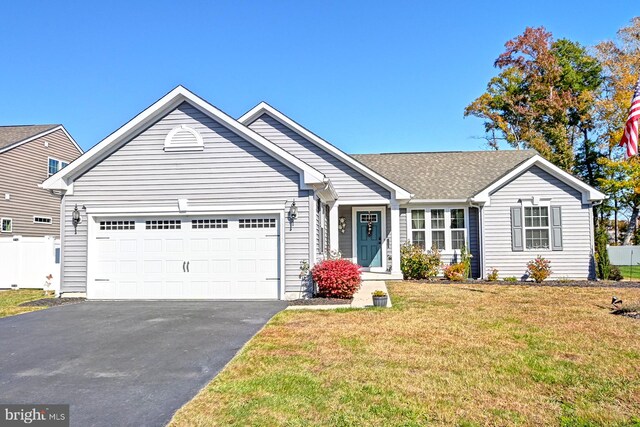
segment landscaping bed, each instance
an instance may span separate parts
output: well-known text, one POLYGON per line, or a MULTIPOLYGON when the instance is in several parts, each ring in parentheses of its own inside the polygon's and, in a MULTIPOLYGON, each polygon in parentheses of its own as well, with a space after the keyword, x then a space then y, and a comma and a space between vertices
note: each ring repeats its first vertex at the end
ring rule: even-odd
POLYGON ((289 302, 289 305, 298 306, 321 305, 350 305, 353 299, 351 298, 346 299, 342 298, 334 298, 312 297, 314 298, 302 299, 294 300, 289 302))
POLYGON ((20 307, 51 307, 82 302, 86 300, 86 298, 44 298, 30 301, 19 304, 20 307))
POLYGON ((444 284, 458 284, 481 285, 523 286, 550 287, 572 287, 595 288, 640 288, 640 281, 593 281, 585 280, 581 281, 569 280, 548 280, 540 283, 536 283, 532 281, 493 281, 491 282, 483 280, 452 281, 444 279, 432 279, 430 280, 405 280, 406 283, 444 284))

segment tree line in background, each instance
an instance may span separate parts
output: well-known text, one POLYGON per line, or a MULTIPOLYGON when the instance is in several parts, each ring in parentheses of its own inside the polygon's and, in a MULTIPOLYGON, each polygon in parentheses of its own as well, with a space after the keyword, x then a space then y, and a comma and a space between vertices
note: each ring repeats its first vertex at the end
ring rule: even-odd
POLYGON ((524 33, 507 42, 504 51, 493 64, 501 71, 489 81, 486 92, 465 108, 465 116, 474 116, 484 119, 485 137, 490 147, 496 150, 505 145, 520 149, 535 149, 548 160, 609 195, 609 199, 593 210, 598 228, 596 241, 606 248, 609 233, 613 232, 612 244, 640 244, 637 222, 640 211, 640 160, 636 157, 626 160, 623 149, 618 147, 627 117, 634 86, 640 74, 640 15, 618 31, 614 40, 605 41, 589 48, 567 39, 556 39, 544 28, 527 28, 524 33), (619 215, 627 219, 624 230, 619 230, 619 215))

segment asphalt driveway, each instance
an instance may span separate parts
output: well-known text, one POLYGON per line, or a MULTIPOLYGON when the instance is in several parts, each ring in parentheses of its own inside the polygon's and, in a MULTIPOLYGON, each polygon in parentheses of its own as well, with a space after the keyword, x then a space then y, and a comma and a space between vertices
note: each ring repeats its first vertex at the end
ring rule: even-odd
POLYGON ((161 426, 166 424, 175 412, 213 378, 249 339, 276 313, 285 307, 284 302, 84 302, 0 319, 0 403, 69 404, 71 426, 161 426))

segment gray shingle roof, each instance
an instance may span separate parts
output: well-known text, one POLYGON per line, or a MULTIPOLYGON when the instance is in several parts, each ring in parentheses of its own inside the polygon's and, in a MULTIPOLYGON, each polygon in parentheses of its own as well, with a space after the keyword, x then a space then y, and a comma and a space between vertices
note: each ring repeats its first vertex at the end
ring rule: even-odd
POLYGON ((357 160, 376 172, 415 195, 415 199, 466 199, 476 194, 525 161, 537 154, 535 150, 488 150, 486 151, 438 152, 363 154, 351 155, 357 160))
POLYGON ((51 129, 58 126, 57 124, 47 124, 45 125, 29 125, 7 126, 0 126, 0 149, 7 147, 13 144, 24 140, 51 129))

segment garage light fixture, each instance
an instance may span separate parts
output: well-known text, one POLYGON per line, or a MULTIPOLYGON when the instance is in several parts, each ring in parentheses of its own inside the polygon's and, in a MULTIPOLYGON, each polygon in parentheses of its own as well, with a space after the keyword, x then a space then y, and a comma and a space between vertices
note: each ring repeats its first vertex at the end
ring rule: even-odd
POLYGON ((292 221, 298 218, 298 208, 296 205, 295 201, 293 201, 290 208, 289 213, 289 217, 292 221))

